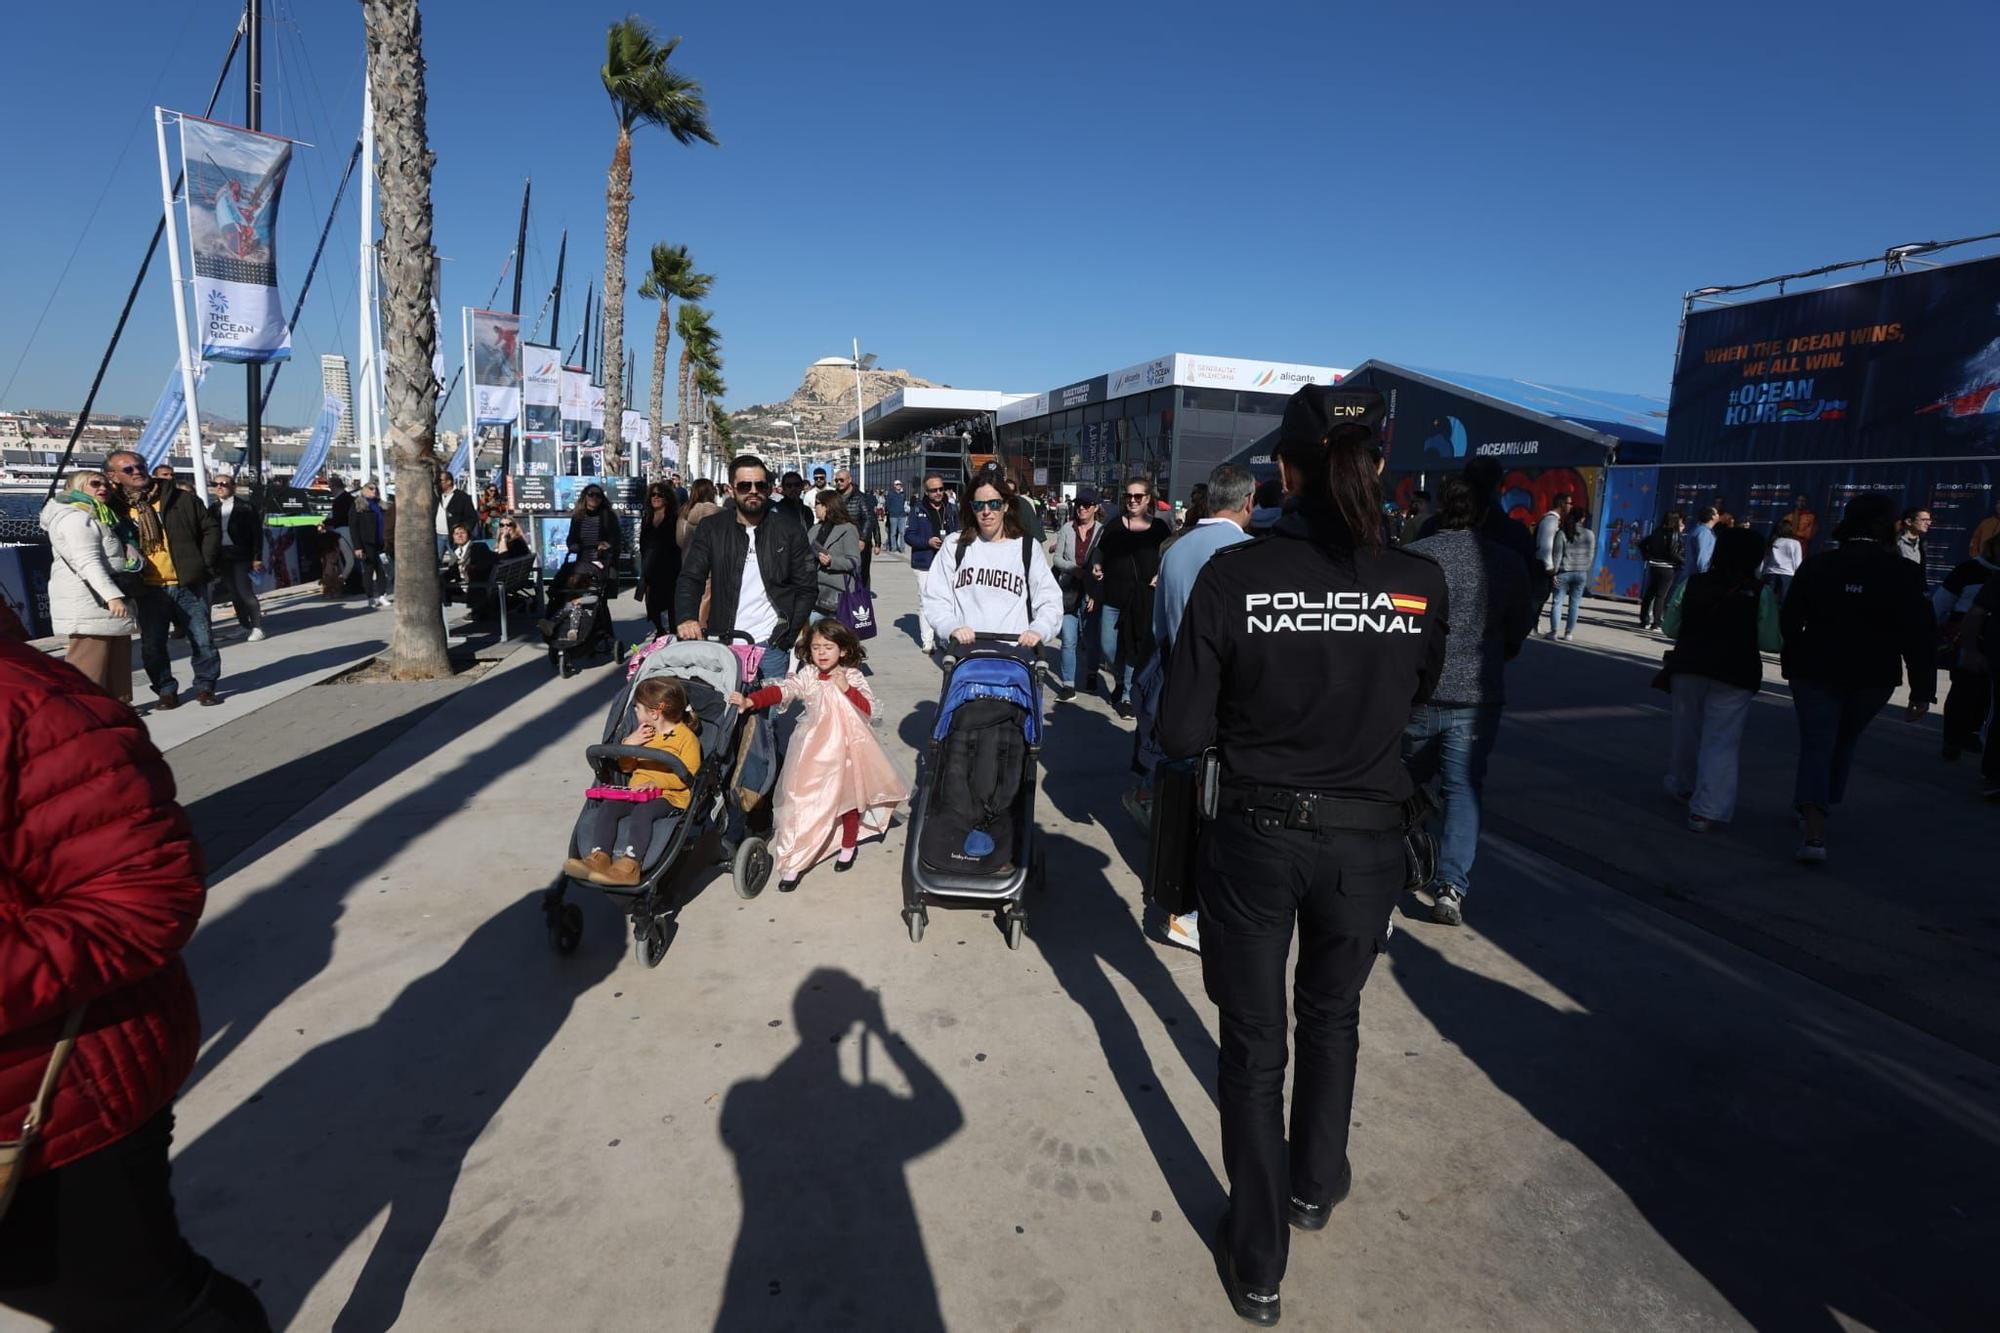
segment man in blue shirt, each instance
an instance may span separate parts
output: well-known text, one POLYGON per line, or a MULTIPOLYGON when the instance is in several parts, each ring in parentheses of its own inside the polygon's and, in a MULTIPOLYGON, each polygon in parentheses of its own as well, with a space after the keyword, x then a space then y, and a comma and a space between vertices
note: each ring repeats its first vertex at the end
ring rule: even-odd
MULTIPOLYGON (((1214 468, 1207 481, 1210 516, 1170 540, 1161 556, 1154 596, 1153 629, 1160 646, 1152 661, 1163 672, 1170 657, 1192 589, 1203 567, 1216 552, 1249 539, 1256 480, 1245 467, 1225 463, 1214 468)), ((1160 757, 1151 742, 1152 702, 1158 699, 1158 690, 1134 689, 1146 702, 1138 717, 1140 763, 1150 772, 1160 757)), ((1197 914, 1168 918, 1167 935, 1170 942, 1200 952, 1197 914)), ((1126 797, 1128 811, 1143 824, 1151 821, 1150 777, 1126 797)))
POLYGON ((1714 531, 1719 518, 1719 512, 1714 506, 1705 506, 1697 512, 1696 524, 1688 533, 1685 546, 1686 555, 1676 583, 1683 583, 1693 575, 1707 570, 1714 554, 1716 539, 1714 531))
POLYGON ((907 514, 907 499, 902 480, 896 480, 884 500, 887 527, 886 538, 887 549, 891 552, 902 552, 907 514))

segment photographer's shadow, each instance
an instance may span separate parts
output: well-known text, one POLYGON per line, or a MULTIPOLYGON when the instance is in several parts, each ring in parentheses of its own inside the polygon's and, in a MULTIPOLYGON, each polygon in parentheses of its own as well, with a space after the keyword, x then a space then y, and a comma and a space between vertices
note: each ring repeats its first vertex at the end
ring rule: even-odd
POLYGON ((764 1328, 944 1328, 935 1284, 905 1173, 906 1164, 947 1142, 963 1126, 962 1108, 941 1080, 885 1021, 879 997, 843 970, 821 968, 802 982, 793 1002, 798 1044, 766 1077, 737 1083, 727 1094, 720 1120, 720 1134, 736 1159, 743 1213, 716 1327, 720 1330, 764 1328), (884 1057, 911 1089, 904 1097, 870 1080, 871 1064, 884 1057), (840 1054, 858 1040, 859 1083, 843 1078, 840 1054))

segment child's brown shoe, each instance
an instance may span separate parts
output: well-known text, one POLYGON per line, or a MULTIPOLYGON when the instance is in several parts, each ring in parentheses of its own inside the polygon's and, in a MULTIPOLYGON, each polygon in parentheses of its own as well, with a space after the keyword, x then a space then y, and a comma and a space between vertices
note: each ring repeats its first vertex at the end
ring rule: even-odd
POLYGON ((620 856, 610 863, 608 869, 592 871, 588 877, 591 882, 608 886, 623 887, 636 886, 640 881, 641 868, 637 860, 629 856, 620 856))
POLYGON ((571 857, 566 859, 563 866, 564 873, 572 878, 596 880, 598 876, 610 870, 612 865, 610 854, 602 850, 592 850, 588 855, 582 858, 571 857))

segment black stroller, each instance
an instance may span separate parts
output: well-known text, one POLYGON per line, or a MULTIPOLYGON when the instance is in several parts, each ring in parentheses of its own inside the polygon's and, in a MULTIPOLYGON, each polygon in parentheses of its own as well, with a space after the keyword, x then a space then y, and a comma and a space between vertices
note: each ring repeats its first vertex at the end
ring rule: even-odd
POLYGON ((615 571, 598 561, 571 560, 563 566, 549 588, 547 616, 539 623, 548 650, 550 666, 566 679, 579 660, 603 653, 613 662, 623 657, 623 645, 617 640, 610 605, 616 589, 615 571))
MULTIPOLYGON (((585 751, 600 785, 624 785, 617 761, 629 757, 659 760, 659 752, 627 748, 618 743, 636 724, 632 698, 639 682, 658 676, 673 676, 685 684, 691 708, 699 716, 702 763, 692 782, 692 799, 687 812, 657 820, 636 887, 605 886, 559 874, 541 900, 551 946, 564 955, 576 949, 582 933, 582 910, 565 898, 572 881, 621 900, 632 921, 634 956, 648 968, 659 965, 677 928, 678 905, 672 900, 687 853, 710 832, 722 833, 739 715, 727 700, 741 681, 741 663, 728 646, 714 641, 668 642, 653 650, 621 692, 606 721, 602 741, 585 751)), ((744 899, 754 898, 765 887, 774 863, 762 838, 744 837, 732 862, 734 889, 744 899)), ((573 828, 568 855, 581 855, 592 811, 587 801, 573 828)))
POLYGON ((1011 950, 1020 948, 1024 933, 1026 889, 1045 885, 1045 865, 1034 822, 1037 759, 1042 733, 1042 704, 1038 666, 1031 651, 1017 648, 1011 641, 981 640, 965 650, 947 674, 930 741, 921 758, 905 852, 902 912, 912 943, 922 941, 930 906, 993 908, 1011 950))

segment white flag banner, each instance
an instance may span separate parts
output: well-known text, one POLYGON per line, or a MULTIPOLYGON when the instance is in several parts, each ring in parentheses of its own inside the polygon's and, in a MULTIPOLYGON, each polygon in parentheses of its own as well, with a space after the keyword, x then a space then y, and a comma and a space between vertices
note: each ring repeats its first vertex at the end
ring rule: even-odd
POLYGON ((468 311, 471 343, 466 361, 471 368, 474 425, 513 424, 519 416, 522 378, 519 344, 519 315, 474 309, 468 311))
POLYGON ((523 409, 522 422, 523 434, 529 436, 559 436, 561 432, 562 369, 559 349, 523 343, 521 348, 523 409))
POLYGON ((330 393, 323 395, 322 410, 316 419, 303 454, 293 473, 291 484, 294 489, 309 489, 315 482, 329 455, 334 435, 345 409, 345 402, 341 396, 330 393))
MULTIPOLYGON (((179 434, 186 418, 184 382, 180 369, 176 367, 171 373, 134 449, 143 456, 145 466, 149 472, 168 458, 173 443, 179 434)), ((195 380, 198 392, 207 370, 207 365, 204 361, 195 367, 195 380)))
POLYGON ((192 282, 202 359, 250 363, 288 360, 291 354, 291 333, 277 288, 275 226, 292 146, 291 141, 183 115, 179 122, 186 187, 184 194, 193 270, 192 282))
POLYGON ((587 372, 579 369, 564 368, 561 373, 560 386, 560 414, 564 442, 586 443, 591 425, 590 403, 592 386, 587 372))

